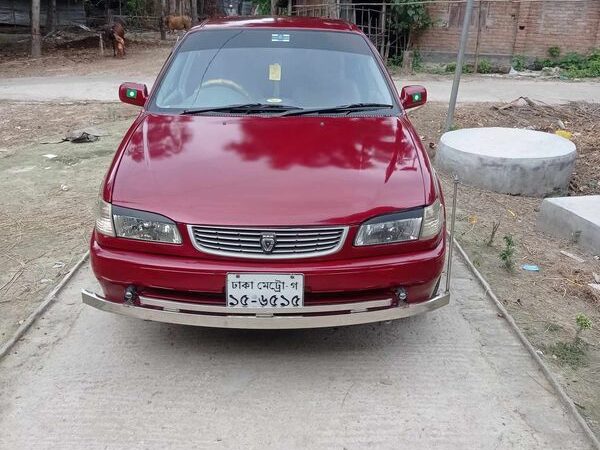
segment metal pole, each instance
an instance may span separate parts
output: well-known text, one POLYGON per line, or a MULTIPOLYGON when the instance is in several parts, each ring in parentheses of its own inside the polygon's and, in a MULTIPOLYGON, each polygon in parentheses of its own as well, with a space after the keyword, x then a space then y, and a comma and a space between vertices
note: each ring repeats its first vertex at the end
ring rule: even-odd
POLYGON ((462 30, 459 50, 457 58, 456 67, 447 117, 445 131, 449 131, 453 124, 453 119, 462 70, 465 52, 468 40, 470 24, 474 2, 474 0, 467 0, 465 13, 462 30))
POLYGON ((450 293, 450 284, 452 264, 454 241, 455 217, 457 197, 457 193, 459 181, 458 177, 455 174, 453 181, 454 185, 453 192, 453 197, 451 217, 450 232, 449 240, 448 257, 447 267, 446 274, 446 293, 450 293))

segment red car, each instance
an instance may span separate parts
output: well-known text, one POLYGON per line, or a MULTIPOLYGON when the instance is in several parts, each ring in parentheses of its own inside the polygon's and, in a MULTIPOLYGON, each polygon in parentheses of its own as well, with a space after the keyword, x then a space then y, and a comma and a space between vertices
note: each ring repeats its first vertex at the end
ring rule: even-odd
POLYGON ((239 328, 305 328, 335 326, 392 320, 432 310, 449 303, 449 292, 438 294, 446 247, 444 203, 439 181, 404 110, 425 104, 427 91, 419 86, 405 86, 399 96, 374 46, 356 26, 337 20, 306 18, 231 18, 208 21, 190 30, 171 53, 150 94, 144 85, 124 83, 119 90, 121 101, 143 107, 118 148, 101 190, 96 223, 91 242, 91 264, 103 293, 83 292, 83 302, 99 309, 144 319, 201 326, 239 328))

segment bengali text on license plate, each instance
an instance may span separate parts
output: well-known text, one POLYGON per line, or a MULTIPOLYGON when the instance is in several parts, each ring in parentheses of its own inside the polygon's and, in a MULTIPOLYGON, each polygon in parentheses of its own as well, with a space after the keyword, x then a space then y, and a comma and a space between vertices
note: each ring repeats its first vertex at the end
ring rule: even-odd
POLYGON ((231 273, 227 275, 226 296, 227 306, 237 308, 295 308, 303 306, 303 274, 269 274, 231 273))

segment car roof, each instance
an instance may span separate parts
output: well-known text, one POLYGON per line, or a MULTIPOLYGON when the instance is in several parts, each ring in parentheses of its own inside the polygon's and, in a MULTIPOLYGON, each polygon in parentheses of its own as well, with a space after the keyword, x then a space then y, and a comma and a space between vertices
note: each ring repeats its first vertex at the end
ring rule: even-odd
POLYGON ((244 17, 230 17, 212 18, 207 20, 195 27, 190 31, 197 31, 209 29, 238 28, 246 28, 291 29, 289 28, 320 30, 354 32, 360 32, 360 29, 355 25, 343 20, 312 17, 290 16, 275 17, 263 16, 248 16, 244 17))

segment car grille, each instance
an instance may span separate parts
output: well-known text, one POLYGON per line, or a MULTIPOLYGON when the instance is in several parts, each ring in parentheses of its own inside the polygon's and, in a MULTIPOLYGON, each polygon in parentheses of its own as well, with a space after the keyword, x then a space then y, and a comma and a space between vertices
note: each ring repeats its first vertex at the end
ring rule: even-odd
POLYGON ((243 228, 200 226, 189 226, 190 236, 195 247, 199 250, 211 254, 251 258, 269 258, 274 259, 315 257, 330 254, 339 250, 343 244, 348 231, 347 227, 324 228, 243 228))

